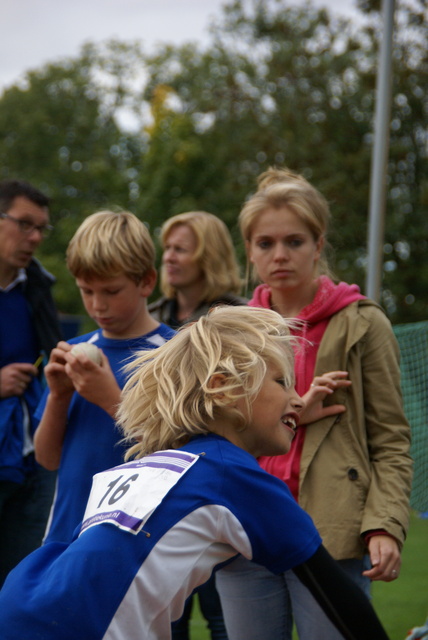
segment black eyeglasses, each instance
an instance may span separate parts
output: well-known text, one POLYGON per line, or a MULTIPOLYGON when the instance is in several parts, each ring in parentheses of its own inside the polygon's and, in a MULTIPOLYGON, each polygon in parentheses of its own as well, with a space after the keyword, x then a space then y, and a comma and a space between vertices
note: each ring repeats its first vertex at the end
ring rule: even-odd
POLYGON ((53 230, 53 226, 49 225, 36 225, 29 221, 25 220, 18 219, 9 215, 5 213, 0 213, 0 218, 7 219, 12 221, 18 226, 20 231, 26 235, 30 235, 33 231, 37 231, 44 237, 48 236, 51 231, 53 230))

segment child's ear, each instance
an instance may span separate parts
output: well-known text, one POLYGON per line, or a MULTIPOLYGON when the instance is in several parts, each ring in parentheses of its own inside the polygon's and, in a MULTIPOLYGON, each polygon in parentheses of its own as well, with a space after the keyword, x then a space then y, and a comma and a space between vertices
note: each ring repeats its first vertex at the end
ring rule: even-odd
POLYGON ((208 383, 208 387, 212 389, 223 387, 226 384, 227 380, 225 375, 220 373, 219 373, 212 375, 208 383))
POLYGON ((212 375, 208 383, 208 388, 218 390, 216 394, 217 398, 222 398, 225 396, 221 391, 222 387, 224 387, 227 383, 227 379, 225 375, 220 373, 212 375))
POLYGON ((148 298, 152 293, 154 289, 156 282, 157 278, 157 274, 156 270, 152 267, 145 275, 142 279, 140 283, 141 292, 142 296, 148 298))

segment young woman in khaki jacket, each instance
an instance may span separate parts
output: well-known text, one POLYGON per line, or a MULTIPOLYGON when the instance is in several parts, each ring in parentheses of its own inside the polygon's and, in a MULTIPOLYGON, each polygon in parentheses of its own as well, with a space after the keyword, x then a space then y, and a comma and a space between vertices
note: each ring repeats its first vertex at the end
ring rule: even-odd
MULTIPOLYGON (((327 202, 320 193, 301 176, 290 171, 271 169, 260 177, 258 191, 248 200, 240 214, 240 227, 246 246, 248 259, 262 284, 255 289, 250 305, 274 309, 283 316, 297 319, 296 334, 302 337, 300 350, 296 353, 296 390, 306 400, 307 408, 289 454, 258 459, 261 466, 285 482, 298 502, 312 517, 328 550, 369 596, 371 580, 391 581, 398 578, 401 564, 400 551, 407 532, 412 469, 410 454, 410 430, 403 412, 400 384, 398 347, 388 319, 378 305, 362 296, 357 286, 332 282, 324 255, 325 238, 330 214, 327 202)), ((217 575, 217 581, 230 640, 291 640, 293 620, 301 640, 340 640, 341 636, 292 572, 275 575, 241 557, 217 575)))

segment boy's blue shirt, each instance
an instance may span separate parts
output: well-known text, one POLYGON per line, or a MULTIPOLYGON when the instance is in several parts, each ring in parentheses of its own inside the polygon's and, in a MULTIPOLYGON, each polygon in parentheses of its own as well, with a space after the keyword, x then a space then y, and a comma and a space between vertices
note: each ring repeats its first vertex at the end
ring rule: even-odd
MULTIPOLYGON (((162 499, 137 534, 106 522, 96 524, 85 530, 69 545, 59 543, 46 545, 29 556, 10 574, 0 595, 0 624, 5 640, 59 640, 73 640, 80 638, 87 640, 157 640, 170 637, 170 622, 180 617, 185 600, 196 586, 208 579, 212 569, 231 559, 240 552, 277 574, 307 561, 319 548, 321 540, 310 518, 298 505, 284 483, 261 469, 253 456, 221 437, 211 434, 196 437, 174 453, 194 454, 197 460, 162 499)), ((135 481, 138 503, 160 483, 149 476, 139 484, 128 464, 112 470, 100 488, 103 508, 111 497, 112 508, 121 515, 126 489, 135 481), (125 483, 121 486, 112 482, 111 477, 125 483)), ((95 505, 100 501, 95 494, 95 505)))
MULTIPOLYGON (((91 487, 93 475, 108 468, 122 464, 125 449, 121 441, 123 436, 109 414, 98 406, 86 400, 75 391, 71 401, 68 412, 68 421, 58 473, 57 489, 44 542, 68 542, 72 539, 73 531, 82 518, 91 487)), ((69 344, 77 344, 83 342, 91 342, 102 349, 108 360, 120 388, 124 386, 126 378, 123 368, 135 355, 137 351, 158 348, 176 333, 163 323, 157 329, 141 337, 121 340, 105 338, 100 329, 69 340, 69 344)), ((41 420, 49 391, 47 389, 35 413, 36 419, 41 420)))

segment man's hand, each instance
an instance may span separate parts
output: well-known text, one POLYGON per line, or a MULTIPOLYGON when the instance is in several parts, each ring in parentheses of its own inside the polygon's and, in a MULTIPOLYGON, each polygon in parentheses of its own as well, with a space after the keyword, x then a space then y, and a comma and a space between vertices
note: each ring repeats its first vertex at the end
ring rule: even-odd
POLYGON ((0 397, 4 398, 14 396, 19 396, 23 395, 33 377, 38 376, 38 370, 32 363, 12 363, 0 369, 0 397))

